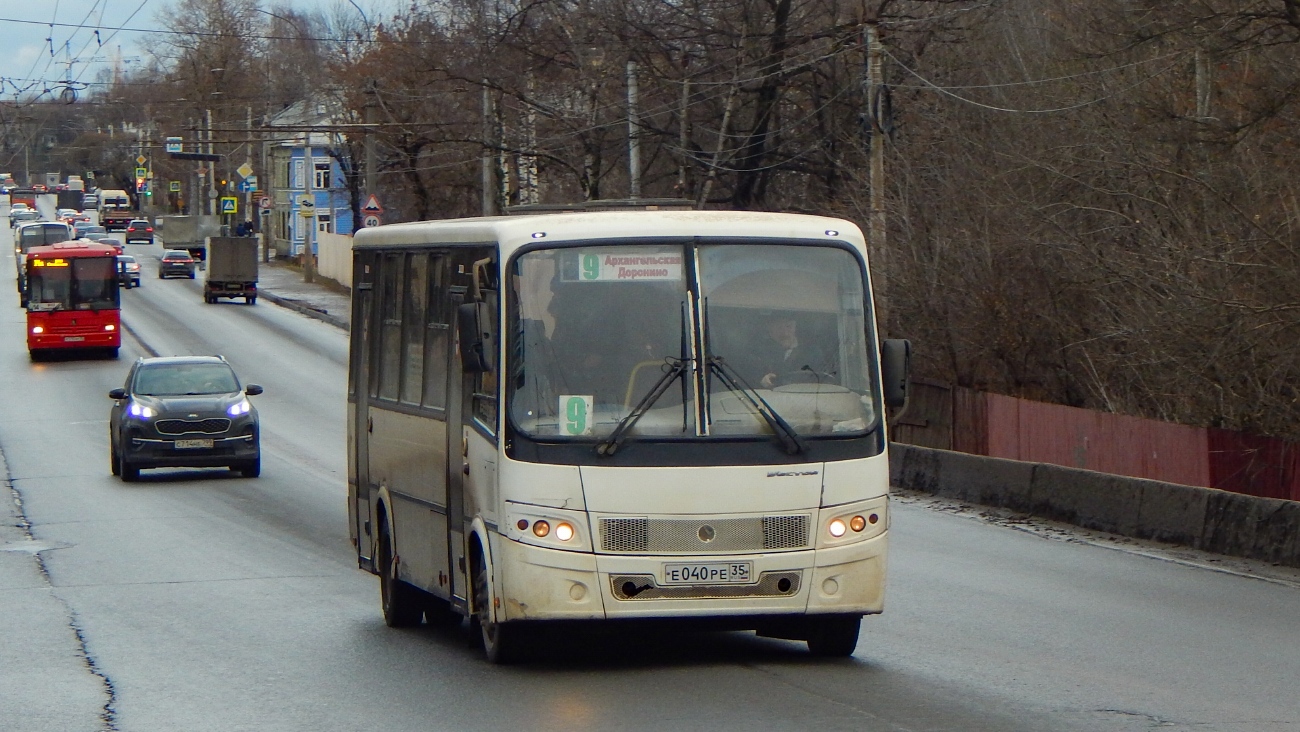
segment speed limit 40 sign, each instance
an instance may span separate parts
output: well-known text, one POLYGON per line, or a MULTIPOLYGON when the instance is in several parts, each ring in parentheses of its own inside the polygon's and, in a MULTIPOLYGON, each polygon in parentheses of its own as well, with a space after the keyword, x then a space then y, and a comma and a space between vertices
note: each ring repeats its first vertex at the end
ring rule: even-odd
POLYGON ((378 215, 370 214, 364 217, 363 220, 364 227, 369 228, 381 226, 381 221, 378 215))

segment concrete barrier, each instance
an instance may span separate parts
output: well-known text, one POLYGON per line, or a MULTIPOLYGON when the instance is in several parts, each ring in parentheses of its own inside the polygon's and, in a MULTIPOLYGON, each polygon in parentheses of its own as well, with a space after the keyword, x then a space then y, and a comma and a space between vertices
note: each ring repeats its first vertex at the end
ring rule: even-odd
POLYGON ((988 506, 995 506, 1110 533, 1193 547, 1222 554, 1256 559, 1300 568, 1300 502, 1255 497, 1217 490, 1107 474, 1053 465, 1015 461, 894 443, 890 445, 891 482, 898 487, 988 506))

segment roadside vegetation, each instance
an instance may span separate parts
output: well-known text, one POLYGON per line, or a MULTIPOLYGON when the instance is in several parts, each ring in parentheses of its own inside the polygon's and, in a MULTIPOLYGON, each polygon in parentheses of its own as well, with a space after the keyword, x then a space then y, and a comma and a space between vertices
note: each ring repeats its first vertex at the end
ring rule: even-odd
MULTIPOLYGON (((1300 149, 1300 0, 852 0, 529 0, 417 2, 396 17, 366 16, 363 4, 340 2, 328 13, 306 14, 259 0, 173 0, 143 64, 76 104, 35 103, 46 118, 76 116, 81 132, 68 132, 67 164, 111 167, 126 156, 121 124, 146 128, 154 142, 167 135, 195 136, 210 111, 218 153, 261 144, 263 120, 304 99, 329 112, 336 156, 352 163, 345 176, 359 204, 363 136, 352 125, 374 121, 379 193, 393 220, 477 215, 482 211, 483 159, 487 157, 493 207, 628 197, 629 129, 640 140, 641 196, 693 199, 699 207, 822 212, 868 224, 870 135, 885 134, 887 238, 877 246, 876 285, 886 304, 885 335, 913 340, 915 374, 973 388, 1082 407, 1300 439, 1300 149), (864 24, 879 28, 887 92, 868 115, 864 24), (633 63, 638 95, 629 126, 629 62, 633 63)), ((161 162, 155 175, 182 175, 161 162)))

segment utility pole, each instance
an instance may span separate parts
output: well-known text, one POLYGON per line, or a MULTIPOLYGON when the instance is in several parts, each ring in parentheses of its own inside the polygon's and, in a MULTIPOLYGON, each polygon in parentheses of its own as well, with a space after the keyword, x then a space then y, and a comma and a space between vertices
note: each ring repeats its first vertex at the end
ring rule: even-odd
POLYGON ((868 240, 872 280, 877 312, 877 321, 882 332, 887 332, 888 318, 888 295, 887 272, 888 252, 886 244, 885 180, 884 157, 885 135, 882 98, 884 94, 882 63, 884 54, 879 39, 877 21, 872 20, 865 23, 865 44, 867 51, 867 115, 870 125, 870 215, 868 240))
POLYGON ((364 120, 367 125, 364 135, 364 176, 363 189, 367 196, 376 194, 376 156, 374 130, 375 112, 377 105, 377 89, 375 80, 367 80, 366 85, 366 100, 364 106, 364 120))
POLYGON ((638 199, 641 195, 640 127, 638 106, 639 100, 639 92, 637 66, 636 61, 630 60, 626 64, 627 87, 628 123, 629 169, 629 199, 638 199))
POLYGON ((309 283, 314 282, 315 268, 313 245, 316 224, 313 187, 315 170, 314 157, 311 139, 311 132, 304 132, 304 199, 312 201, 311 216, 301 215, 304 213, 300 204, 299 211, 305 228, 304 237, 303 264, 304 282, 309 283))
MULTIPOLYGON (((216 162, 212 160, 206 161, 208 172, 205 213, 210 216, 214 214, 214 205, 217 194, 215 182, 216 178, 216 162)), ((212 120, 210 108, 205 110, 206 153, 211 156, 213 152, 212 135, 212 120)))
POLYGON ((482 91, 482 129, 483 141, 481 161, 481 215, 486 216, 491 216, 495 214, 492 165, 495 153, 491 144, 493 127, 491 120, 491 98, 487 80, 483 78, 482 91))
MULTIPOLYGON (((245 165, 252 167, 253 132, 252 123, 252 107, 250 105, 246 107, 246 129, 247 131, 245 145, 246 154, 245 161, 245 165)), ((244 209, 243 208, 245 219, 251 223, 253 219, 251 206, 252 196, 251 188, 245 184, 244 209)))

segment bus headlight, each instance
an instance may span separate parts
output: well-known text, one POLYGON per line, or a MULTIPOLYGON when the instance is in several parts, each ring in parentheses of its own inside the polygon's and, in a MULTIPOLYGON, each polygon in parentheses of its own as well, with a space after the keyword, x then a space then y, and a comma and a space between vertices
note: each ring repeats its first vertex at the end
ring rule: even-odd
POLYGON ((105 331, 111 332, 116 330, 116 326, 112 324, 107 324, 103 327, 105 331))
POLYGON ((830 509, 823 509, 823 516, 830 514, 822 523, 823 528, 818 546, 834 546, 866 540, 882 533, 887 529, 887 498, 882 497, 854 505, 842 506, 830 509))
POLYGON ((501 525, 508 538, 528 544, 571 551, 591 551, 590 540, 582 530, 587 518, 584 512, 570 509, 562 509, 507 502, 506 520, 501 525))
POLYGON ((43 326, 37 325, 32 327, 32 334, 43 334, 44 330, 43 326))
POLYGON ((574 537, 575 532, 572 526, 566 522, 560 522, 555 529, 555 537, 561 541, 568 542, 574 537))

